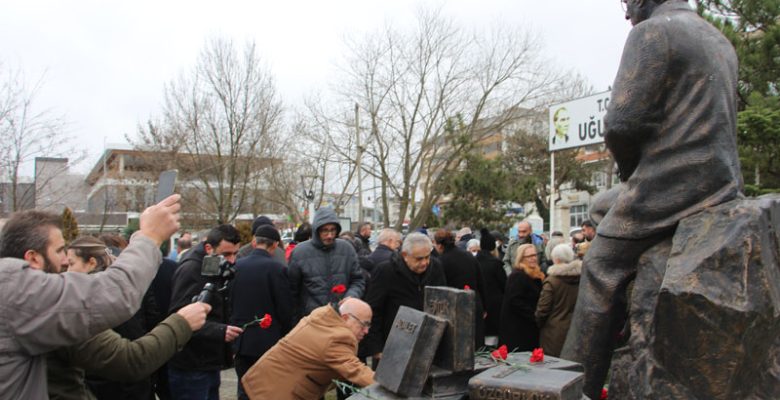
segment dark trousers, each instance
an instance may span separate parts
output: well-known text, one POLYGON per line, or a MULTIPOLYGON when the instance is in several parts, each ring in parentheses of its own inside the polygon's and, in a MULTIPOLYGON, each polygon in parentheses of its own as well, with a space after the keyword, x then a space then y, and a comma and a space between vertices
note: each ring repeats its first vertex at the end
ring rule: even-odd
POLYGON ((238 379, 237 390, 237 396, 239 400, 248 400, 249 398, 246 394, 241 383, 241 380, 244 375, 259 359, 259 357, 250 357, 246 356, 236 355, 234 359, 234 363, 236 374, 238 379))
POLYGON ((651 247, 674 233, 674 230, 645 239, 635 240, 616 239, 598 236, 594 239, 584 259, 577 301, 568 335, 561 354, 561 358, 583 363, 585 370, 584 394, 593 399, 598 399, 609 369, 616 335, 621 329, 625 321, 627 301, 626 296, 626 288, 636 275, 638 261, 640 256, 651 247))
POLYGON ((219 400, 220 370, 210 371, 191 371, 179 369, 169 366, 169 374, 168 374, 170 390, 173 400, 219 400))

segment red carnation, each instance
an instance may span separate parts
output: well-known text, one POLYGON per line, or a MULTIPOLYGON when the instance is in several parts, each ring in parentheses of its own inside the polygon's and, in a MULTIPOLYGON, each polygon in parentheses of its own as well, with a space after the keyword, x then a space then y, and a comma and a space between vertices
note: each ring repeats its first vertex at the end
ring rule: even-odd
POLYGON ((492 352, 491 351, 491 356, 496 359, 499 359, 506 360, 508 356, 508 350, 506 345, 501 345, 500 347, 492 352))
POLYGON ((270 327, 272 322, 272 318, 270 314, 265 314, 261 320, 260 319, 259 325, 262 329, 266 329, 270 327))
POLYGON ((608 390, 604 388, 602 388, 601 394, 599 399, 602 400, 607 400, 608 398, 608 390))
POLYGON ((342 294, 346 292, 346 288, 344 284, 338 284, 331 289, 331 292, 335 294, 342 294))
POLYGON ((538 348, 534 349, 530 358, 530 362, 534 363, 537 362, 542 362, 544 359, 544 353, 542 348, 538 348))
POLYGON ((470 286, 468 285, 464 285, 464 288, 462 289, 467 290, 471 290, 470 286))

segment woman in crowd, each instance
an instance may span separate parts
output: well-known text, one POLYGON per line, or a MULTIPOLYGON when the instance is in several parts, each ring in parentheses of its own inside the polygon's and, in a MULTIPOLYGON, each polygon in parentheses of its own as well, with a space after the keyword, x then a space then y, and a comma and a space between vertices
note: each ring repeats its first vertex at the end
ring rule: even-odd
POLYGON ((543 284, 535 315, 540 332, 540 343, 544 350, 545 354, 558 357, 565 341, 577 299, 582 262, 575 259, 574 254, 569 244, 563 243, 554 247, 550 254, 554 264, 548 270, 548 275, 543 284))
POLYGON ((75 239, 68 247, 67 253, 68 261, 68 271, 84 273, 93 273, 103 271, 113 262, 114 257, 104 242, 97 238, 89 236, 85 236, 75 239))
MULTIPOLYGON (((54 400, 67 399, 148 399, 152 397, 150 375, 185 345, 194 331, 201 328, 210 307, 201 303, 195 303, 170 316, 148 333, 133 341, 123 338, 113 330, 106 330, 77 345, 61 348, 49 354, 47 358, 47 377, 49 397, 54 400), (85 371, 103 379, 94 387, 95 381, 89 382, 90 388, 85 384, 85 371)), ((106 245, 101 240, 91 237, 82 237, 73 241, 67 251, 70 272, 95 273, 105 270, 114 261, 106 245)))
POLYGON ((535 313, 543 281, 545 277, 539 266, 537 250, 533 244, 523 244, 517 248, 515 260, 513 264, 513 270, 508 278, 501 311, 499 343, 507 346, 510 351, 530 351, 539 346, 539 333, 535 320, 535 313))

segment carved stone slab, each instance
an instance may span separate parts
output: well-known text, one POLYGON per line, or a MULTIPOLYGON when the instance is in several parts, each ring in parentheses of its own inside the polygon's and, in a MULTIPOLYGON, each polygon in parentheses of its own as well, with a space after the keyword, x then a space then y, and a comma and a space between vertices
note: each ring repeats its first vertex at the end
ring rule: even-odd
POLYGON ((423 394, 429 397, 438 398, 457 395, 466 395, 468 391, 468 382, 470 378, 474 376, 477 372, 473 371, 466 371, 454 372, 442 369, 434 365, 431 369, 423 390, 423 394))
MULTIPOLYGON (((347 400, 429 400, 433 397, 429 395, 406 397, 395 394, 378 384, 374 384, 362 389, 360 393, 356 393, 351 395, 347 400)), ((462 394, 439 396, 434 396, 438 400, 467 400, 468 398, 466 394, 462 394)))
POLYGON ((383 357, 375 373, 375 380, 387 389, 396 394, 408 397, 420 395, 432 364, 436 350, 446 326, 446 321, 442 319, 402 305, 399 309, 383 350, 383 357))
POLYGON ((425 287, 424 312, 447 319, 447 326, 433 364, 443 369, 455 372, 474 370, 474 352, 475 328, 474 324, 475 300, 475 292, 470 290, 461 290, 448 287, 430 287, 425 287))
POLYGON ((584 377, 582 373, 564 370, 550 369, 542 367, 529 367, 524 365, 514 366, 506 365, 489 369, 475 376, 469 380, 469 400, 504 400, 508 399, 517 400, 581 400, 584 377))

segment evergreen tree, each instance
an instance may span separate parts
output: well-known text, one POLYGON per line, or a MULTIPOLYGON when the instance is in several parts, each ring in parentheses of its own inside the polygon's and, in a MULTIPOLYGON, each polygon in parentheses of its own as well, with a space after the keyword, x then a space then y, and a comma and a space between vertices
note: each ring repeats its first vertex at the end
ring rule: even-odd
POLYGON ((510 171, 504 168, 501 159, 489 160, 484 158, 480 155, 470 154, 465 157, 464 168, 445 175, 440 182, 443 187, 442 193, 447 193, 451 200, 443 208, 443 218, 445 223, 453 223, 457 226, 465 226, 478 227, 493 226, 506 222, 506 212, 510 203, 515 197, 514 187, 509 184, 510 171))
POLYGON ((780 191, 780 163, 777 159, 780 154, 780 129, 777 128, 780 116, 780 40, 780 0, 698 0, 698 11, 724 33, 734 46, 739 59, 739 89, 738 143, 743 175, 747 194, 757 194, 769 191, 780 191))
POLYGON ((251 223, 246 221, 236 223, 236 227, 240 234, 241 245, 243 245, 251 242, 253 238, 253 233, 251 229, 251 223))
POLYGON ((62 217, 62 233, 65 240, 66 244, 68 244, 79 236, 79 230, 77 221, 71 209, 67 207, 63 210, 62 217))

